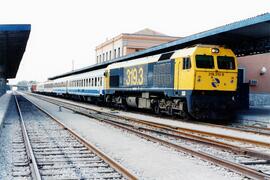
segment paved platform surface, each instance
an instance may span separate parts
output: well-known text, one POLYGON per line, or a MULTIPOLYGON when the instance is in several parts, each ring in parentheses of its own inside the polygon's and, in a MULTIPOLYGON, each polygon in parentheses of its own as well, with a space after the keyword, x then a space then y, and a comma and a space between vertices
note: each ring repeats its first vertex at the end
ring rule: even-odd
POLYGON ((12 93, 10 92, 3 94, 0 98, 0 126, 1 126, 5 116, 7 110, 9 105, 10 98, 12 97, 12 93))
POLYGON ((237 115, 237 119, 238 119, 243 122, 248 124, 261 126, 266 127, 270 127, 270 106, 260 106, 262 107, 257 106, 253 106, 248 110, 243 110, 238 112, 237 115))

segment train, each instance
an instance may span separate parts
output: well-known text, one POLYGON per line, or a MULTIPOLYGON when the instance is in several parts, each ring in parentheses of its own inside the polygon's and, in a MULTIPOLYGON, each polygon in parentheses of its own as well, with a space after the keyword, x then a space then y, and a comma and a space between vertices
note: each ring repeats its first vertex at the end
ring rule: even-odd
POLYGON ((237 89, 237 76, 238 72, 237 59, 232 50, 223 46, 198 44, 193 46, 169 52, 125 61, 112 63, 103 68, 74 75, 70 75, 41 83, 37 84, 34 92, 48 95, 61 96, 67 98, 76 98, 84 101, 101 102, 108 105, 123 107, 131 107, 151 110, 157 114, 163 113, 185 117, 189 116, 195 119, 226 119, 231 115, 236 103, 235 97, 237 89))

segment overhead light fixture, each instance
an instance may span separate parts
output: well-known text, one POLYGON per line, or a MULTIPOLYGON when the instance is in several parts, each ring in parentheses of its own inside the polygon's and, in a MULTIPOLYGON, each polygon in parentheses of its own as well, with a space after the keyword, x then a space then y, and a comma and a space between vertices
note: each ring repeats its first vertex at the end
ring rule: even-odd
POLYGON ((260 75, 264 75, 267 71, 267 68, 266 67, 262 67, 260 71, 260 75))

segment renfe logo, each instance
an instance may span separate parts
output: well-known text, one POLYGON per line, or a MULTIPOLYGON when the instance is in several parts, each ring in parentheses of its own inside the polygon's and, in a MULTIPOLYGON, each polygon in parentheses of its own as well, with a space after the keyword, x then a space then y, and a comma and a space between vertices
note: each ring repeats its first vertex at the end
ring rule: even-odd
POLYGON ((219 86, 220 82, 221 81, 217 78, 213 78, 213 82, 211 83, 214 88, 217 88, 219 86))

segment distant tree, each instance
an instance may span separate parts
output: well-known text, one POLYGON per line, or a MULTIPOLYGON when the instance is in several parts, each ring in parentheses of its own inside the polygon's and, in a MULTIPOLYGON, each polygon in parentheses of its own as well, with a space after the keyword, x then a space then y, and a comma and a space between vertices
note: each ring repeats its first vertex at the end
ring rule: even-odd
POLYGON ((23 81, 19 81, 17 84, 18 88, 18 90, 25 91, 27 91, 29 88, 29 82, 24 80, 23 81))

